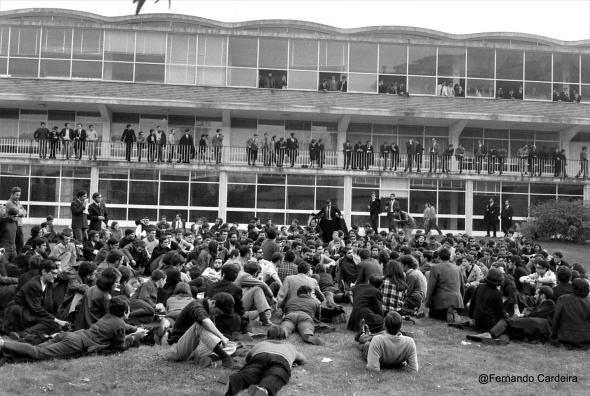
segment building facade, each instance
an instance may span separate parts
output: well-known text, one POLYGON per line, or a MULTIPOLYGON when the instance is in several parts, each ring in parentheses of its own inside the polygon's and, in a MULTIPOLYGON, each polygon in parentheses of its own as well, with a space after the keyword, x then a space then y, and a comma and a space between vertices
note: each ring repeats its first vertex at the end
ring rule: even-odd
MULTIPOLYGON (((226 23, 186 16, 157 14, 125 17, 106 17, 74 11, 43 9, 0 12, 0 188, 7 196, 10 186, 21 185, 32 223, 51 214, 65 224, 70 216, 69 203, 78 189, 100 190, 114 218, 128 225, 144 214, 152 218, 179 213, 191 222, 200 216, 244 223, 254 216, 286 225, 296 218, 303 222, 329 198, 342 209, 349 224, 363 224, 368 220, 367 203, 372 190, 385 197, 394 192, 405 210, 420 219, 425 200, 435 203, 443 230, 483 231, 482 216, 487 197, 512 201, 516 220, 526 220, 530 206, 547 199, 590 199, 590 187, 584 178, 577 178, 581 147, 590 144, 590 42, 564 42, 544 37, 510 33, 454 35, 417 28, 383 27, 340 29, 312 23, 282 20, 226 23), (128 123, 136 132, 159 128, 167 133, 174 128, 178 136, 188 129, 197 145, 203 134, 212 137, 219 128, 224 136, 221 165, 214 163, 210 149, 189 164, 137 162, 137 147, 133 147, 133 162, 126 162, 120 136, 128 123), (91 162, 86 151, 82 159, 42 159, 33 135, 42 121, 61 130, 65 124, 93 125, 99 136, 98 159, 91 162), (300 146, 295 167, 264 166, 260 149, 258 166, 247 166, 246 142, 254 135, 287 139, 293 132, 300 146), (465 147, 465 170, 459 174, 457 161, 451 157, 449 173, 427 173, 433 137, 443 152, 449 145, 465 147), (369 143, 375 150, 367 170, 346 170, 343 146, 348 139, 352 145, 369 143), (495 174, 477 173, 476 153, 479 140, 488 148, 506 153, 501 165, 494 165, 495 174), (407 143, 411 137, 424 146, 422 173, 403 173, 407 143), (524 144, 536 146, 539 154, 533 165, 542 175, 524 176, 516 153, 524 144), (399 171, 382 170, 381 145, 398 144, 401 154, 399 171), (325 167, 308 169, 310 140, 323 139, 325 167), (552 152, 563 149, 568 161, 556 178, 552 152)), ((164 147, 165 154, 178 158, 178 150, 164 147)), ((486 157, 484 166, 498 160, 486 157)))

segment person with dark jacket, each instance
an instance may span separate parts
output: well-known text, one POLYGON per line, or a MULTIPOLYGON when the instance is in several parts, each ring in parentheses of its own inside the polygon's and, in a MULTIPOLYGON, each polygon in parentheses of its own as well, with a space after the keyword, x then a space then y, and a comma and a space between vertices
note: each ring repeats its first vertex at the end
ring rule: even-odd
POLYGON ((81 244, 83 242, 87 239, 87 234, 88 224, 86 212, 87 212, 88 200, 88 195, 85 190, 81 190, 77 192, 76 197, 72 200, 71 205, 71 227, 75 238, 77 242, 81 244))
POLYGON ((230 294, 234 299, 234 312, 241 316, 243 316, 245 312, 242 301, 242 289, 233 282, 237 279, 238 274, 240 270, 238 264, 229 263, 222 266, 221 271, 222 279, 214 283, 210 284, 207 288, 205 295, 209 299, 213 298, 216 294, 224 292, 230 294))
POLYGON ((371 333, 376 333, 383 330, 383 299, 380 290, 382 280, 382 276, 375 274, 371 274, 366 283, 358 284, 353 287, 353 307, 349 319, 347 327, 349 330, 356 331, 361 327, 361 320, 364 320, 371 333))
POLYGON ((4 248, 5 252, 4 254, 10 262, 17 254, 16 243, 17 234, 18 230, 18 225, 17 221, 18 211, 16 208, 11 208, 7 210, 6 217, 0 218, 0 248, 4 248))
POLYGON ((562 266, 557 269, 556 273, 557 281, 557 285, 553 289, 553 301, 556 302, 562 295, 571 294, 573 293, 573 288, 571 283, 572 271, 568 267, 562 266))
POLYGON ((358 266, 357 273, 356 284, 362 284, 367 282, 371 274, 376 274, 382 277, 383 273, 383 269, 380 263, 376 259, 371 257, 370 251, 367 249, 359 249, 358 254, 361 260, 358 266))
POLYGON ((177 162, 190 163, 190 159, 195 156, 195 150, 193 137, 190 133, 190 129, 185 129, 184 135, 180 138, 178 143, 180 152, 179 158, 177 162))
POLYGON ((463 303, 464 285, 458 266, 450 261, 450 251, 443 247, 439 252, 440 263, 434 264, 431 269, 428 280, 427 289, 427 293, 425 301, 425 306, 429 308, 429 316, 433 318, 450 322, 454 322, 454 315, 458 309, 463 309, 463 303))
POLYGON ((493 230, 493 237, 496 238, 497 228, 497 222, 499 213, 498 212, 498 208, 494 202, 494 198, 490 198, 488 204, 485 209, 484 214, 484 222, 486 226, 486 236, 490 238, 490 231, 493 230))
POLYGON ((92 196, 93 201, 88 207, 88 213, 87 217, 89 221, 88 229, 90 230, 101 231, 103 222, 108 227, 108 212, 105 204, 101 200, 102 196, 99 192, 95 192, 92 196))
POLYGON ((488 332, 498 321, 507 317, 502 300, 502 293, 497 287, 502 284, 503 275, 501 271, 495 268, 491 268, 484 282, 479 285, 475 291, 469 309, 469 315, 474 321, 475 328, 481 332, 488 332))
POLYGON ((121 272, 114 268, 106 268, 101 274, 95 285, 89 288, 86 292, 80 304, 79 312, 75 315, 74 326, 76 330, 89 328, 107 313, 108 302, 111 298, 113 292, 121 278, 121 272))
POLYGON ((128 162, 131 161, 131 155, 134 142, 136 142, 136 138, 135 131, 131 128, 131 124, 126 124, 126 128, 123 132, 121 139, 122 142, 125 143, 125 158, 128 162))
POLYGON ((368 205, 368 210, 369 208, 371 226, 375 232, 378 232, 379 220, 379 215, 381 212, 381 200, 376 197, 376 193, 372 191, 371 196, 368 205))
POLYGON ((553 319, 551 339, 567 345, 576 346, 581 346, 590 344, 590 299, 588 298, 590 289, 590 283, 585 279, 579 278, 572 281, 573 294, 562 295, 557 302, 553 319))

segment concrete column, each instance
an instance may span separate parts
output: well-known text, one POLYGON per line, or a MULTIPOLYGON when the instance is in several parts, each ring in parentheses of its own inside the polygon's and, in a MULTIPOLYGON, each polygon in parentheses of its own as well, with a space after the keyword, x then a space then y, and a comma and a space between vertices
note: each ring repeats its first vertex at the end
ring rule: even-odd
POLYGON ((460 120, 450 125, 448 130, 449 136, 449 144, 453 144, 455 148, 457 147, 459 142, 459 138, 463 130, 467 124, 467 120, 460 120))
POLYGON ((101 157, 106 157, 110 156, 110 152, 108 144, 112 141, 111 125, 112 119, 112 113, 108 106, 103 104, 99 104, 98 107, 101 115, 102 127, 102 135, 99 140, 101 146, 98 155, 101 157))
POLYGON ((344 185, 343 208, 343 212, 344 218, 348 227, 350 227, 352 223, 351 222, 352 200, 352 176, 348 175, 344 177, 344 185))
POLYGON ((471 235, 473 231, 473 190, 474 184, 472 180, 466 180, 465 189, 465 234, 471 235))
POLYGON ((570 143, 575 136, 581 131, 582 127, 578 125, 574 125, 560 131, 559 136, 560 134, 560 147, 566 150, 566 157, 569 159, 577 159, 570 152, 570 143))
POLYGON ((222 110, 222 133, 224 137, 223 142, 223 146, 231 146, 231 114, 230 110, 222 110))
POLYGON ((228 190, 227 188, 228 176, 226 171, 220 171, 219 174, 218 202, 218 217, 223 218, 224 222, 227 221, 227 194, 228 190))
POLYGON ((338 167, 343 168, 344 166, 344 157, 342 153, 342 149, 345 142, 346 142, 346 138, 348 126, 350 122, 351 116, 349 115, 345 115, 338 121, 338 130, 336 150, 337 162, 338 167))
POLYGON ((93 166, 91 167, 90 180, 90 191, 88 191, 89 197, 90 199, 94 192, 98 192, 99 184, 99 170, 98 166, 93 166))

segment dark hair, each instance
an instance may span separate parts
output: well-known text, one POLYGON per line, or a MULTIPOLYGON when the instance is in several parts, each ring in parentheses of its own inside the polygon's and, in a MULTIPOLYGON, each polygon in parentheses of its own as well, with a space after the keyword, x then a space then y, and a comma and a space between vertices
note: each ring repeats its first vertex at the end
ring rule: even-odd
POLYGON ((298 273, 300 273, 307 274, 309 271, 311 267, 310 264, 304 261, 303 261, 299 263, 297 267, 298 273))
POLYGON ((241 257, 245 257, 250 251, 250 248, 248 246, 244 245, 239 248, 239 253, 241 257))
POLYGON ((119 250, 115 249, 110 252, 109 253, 106 258, 106 262, 110 263, 114 263, 122 257, 123 257, 123 253, 119 250))
POLYGON ((389 311, 384 319, 384 326, 387 332, 387 333, 395 335, 401 330, 402 324, 402 318, 400 314, 394 311, 389 311))
POLYGON ((417 268, 417 262, 409 255, 404 255, 399 258, 399 260, 400 264, 408 267, 409 268, 413 269, 417 268))
POLYGON ((450 251, 448 249, 444 248, 438 251, 438 255, 440 259, 444 261, 448 261, 450 259, 451 255, 450 251))
POLYGON ((374 273, 368 276, 368 283, 378 289, 381 287, 383 279, 381 275, 374 273))
POLYGON ((259 272, 260 268, 257 262, 250 261, 244 265, 244 272, 245 272, 253 276, 254 276, 259 272))
POLYGON ((385 278, 394 285, 397 291, 402 291, 407 289, 407 284, 405 280, 405 275, 401 264, 397 261, 392 260, 387 263, 387 273, 385 274, 385 278))
POLYGON ((40 274, 43 270, 44 271, 47 273, 58 268, 54 261, 48 260, 42 260, 39 266, 39 272, 40 274))
POLYGON ((85 195, 87 195, 87 192, 85 190, 81 190, 77 192, 76 197, 79 198, 85 195))
POLYGON ((272 263, 279 261, 283 259, 283 257, 282 253, 278 252, 274 252, 271 257, 271 262, 274 262, 272 263))
POLYGON ((307 285, 303 285, 299 287, 297 291, 297 296, 303 295, 311 293, 312 289, 307 285))
POLYGON ((557 280, 562 283, 568 283, 571 279, 572 275, 572 271, 567 267, 563 266, 561 266, 557 269, 556 274, 557 280))
POLYGON ((267 334, 267 339, 272 340, 282 340, 286 339, 286 335, 284 330, 281 326, 275 325, 273 325, 268 329, 267 334))
POLYGON ((78 270, 78 276, 83 279, 84 279, 93 273, 97 268, 96 264, 93 263, 88 261, 85 261, 81 262, 79 267, 78 270))
POLYGON ((112 289, 117 280, 121 278, 121 272, 114 268, 106 268, 101 274, 100 278, 97 280, 96 285, 101 291, 108 291, 112 289))
POLYGON ((129 309, 129 306, 125 298, 121 296, 116 296, 109 300, 108 307, 108 312, 112 315, 117 317, 122 318, 129 309))
POLYGON ((46 238, 42 237, 36 237, 32 239, 30 243, 32 248, 35 249, 43 244, 48 242, 46 238))
POLYGON ((268 239, 275 239, 277 235, 276 232, 277 231, 273 228, 269 228, 266 233, 268 239))
POLYGON ((587 280, 585 279, 579 278, 572 281, 573 294, 577 296, 582 298, 586 298, 589 295, 590 287, 587 280))
POLYGON ((240 269, 238 265, 233 263, 227 263, 222 266, 221 271, 222 278, 228 281, 232 282, 236 280, 240 269))
POLYGON ((216 302, 215 306, 219 309, 225 314, 232 314, 234 311, 235 301, 232 295, 226 292, 219 292, 214 295, 212 299, 216 302))
POLYGON ((165 264, 174 266, 183 263, 184 259, 181 254, 176 251, 169 251, 163 256, 162 261, 165 264))
POLYGON ((286 252, 284 256, 285 261, 290 262, 291 262, 295 259, 295 255, 293 251, 290 250, 286 252))
POLYGON ((360 249, 359 249, 357 253, 361 260, 363 260, 367 259, 371 257, 370 251, 368 249, 364 248, 360 249))
POLYGON ((165 274, 162 270, 156 269, 151 274, 151 280, 155 282, 160 280, 164 278, 166 278, 166 272, 165 274))

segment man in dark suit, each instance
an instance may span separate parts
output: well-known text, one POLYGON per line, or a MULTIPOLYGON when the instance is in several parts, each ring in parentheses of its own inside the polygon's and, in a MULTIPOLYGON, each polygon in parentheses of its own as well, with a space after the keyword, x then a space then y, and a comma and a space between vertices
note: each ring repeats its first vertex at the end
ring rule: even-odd
POLYGON ((448 249, 443 248, 439 252, 440 263, 432 266, 428 281, 425 304, 429 309, 429 316, 434 319, 445 320, 449 322, 454 322, 455 318, 456 310, 463 309, 463 298, 464 286, 459 268, 456 264, 449 261, 451 255, 448 249))
POLYGON ((381 157, 383 160, 383 168, 384 172, 387 168, 387 165, 391 148, 390 147, 385 141, 380 147, 380 153, 381 157))
POLYGON ((298 140, 295 138, 294 133, 291 133, 289 138, 288 138, 286 142, 287 148, 287 152, 290 159, 290 167, 294 167, 295 162, 298 155, 298 150, 299 146, 298 144, 298 140))
POLYGON ((353 145, 349 142, 351 141, 347 139, 345 143, 343 144, 344 164, 344 169, 347 170, 350 168, 352 162, 353 150, 353 145))
POLYGON ((192 135, 190 133, 189 129, 185 129, 185 133, 179 140, 180 155, 177 162, 189 163, 191 158, 194 154, 194 143, 192 135))
POLYGON ((121 139, 122 142, 125 143, 125 157, 128 162, 131 161, 131 154, 133 146, 133 144, 136 140, 136 138, 135 131, 131 128, 131 124, 127 124, 126 128, 123 132, 121 139))
POLYGON ((342 230, 341 223, 342 217, 342 213, 337 207, 333 206, 331 201, 327 199, 326 204, 316 215, 319 220, 319 226, 323 232, 323 239, 325 243, 327 243, 332 240, 332 233, 338 230, 342 230))
POLYGON ((399 202, 395 198, 395 193, 390 193, 390 199, 386 207, 387 216, 388 220, 388 227, 390 232, 397 232, 398 227, 400 218, 399 217, 401 209, 399 202))
POLYGON ((163 152, 165 145, 166 147, 167 141, 167 137, 165 133, 160 126, 156 126, 156 138, 157 150, 158 162, 162 162, 164 161, 163 152))
POLYGON ((75 155, 78 160, 81 160, 84 150, 85 152, 85 147, 87 135, 85 130, 82 128, 82 124, 78 123, 75 131, 74 132, 75 137, 74 138, 74 145, 75 155))
POLYGON ((399 147, 395 142, 391 142, 393 143, 388 147, 390 148, 391 160, 390 166, 389 170, 391 171, 393 167, 395 171, 397 171, 397 167, 399 164, 400 158, 399 156, 400 152, 399 147))
POLYGON ((421 172, 420 166, 421 167, 424 148, 420 140, 416 140, 415 147, 415 160, 418 174, 419 173, 421 172))
POLYGON ((404 172, 408 172, 406 171, 412 172, 413 162, 416 151, 414 142, 412 138, 410 138, 406 143, 407 159, 407 163, 404 172))
POLYGON ((371 226, 375 232, 378 232, 379 219, 379 215, 381 212, 381 200, 376 197, 376 192, 371 192, 371 198, 368 205, 368 210, 369 208, 371 226))
POLYGON ((484 216, 484 222, 486 226, 486 236, 490 238, 490 230, 493 230, 493 237, 496 238, 497 228, 497 223, 499 212, 498 208, 494 202, 494 198, 490 198, 489 202, 485 209, 484 216))
POLYGON ((512 227, 513 221, 513 209, 510 205, 510 204, 509 200, 505 200, 505 205, 502 209, 501 216, 501 225, 502 231, 506 236, 508 232, 508 230, 512 227))
POLYGON ((106 228, 108 225, 108 213, 107 209, 105 205, 101 200, 102 196, 98 191, 92 194, 93 201, 88 207, 88 213, 87 217, 89 221, 89 230, 101 231, 102 227, 102 223, 104 223, 106 228))

